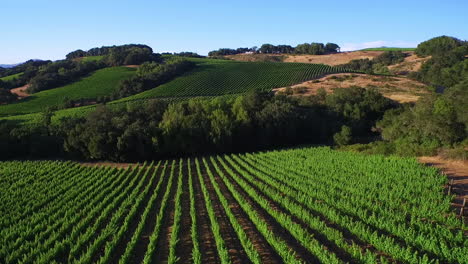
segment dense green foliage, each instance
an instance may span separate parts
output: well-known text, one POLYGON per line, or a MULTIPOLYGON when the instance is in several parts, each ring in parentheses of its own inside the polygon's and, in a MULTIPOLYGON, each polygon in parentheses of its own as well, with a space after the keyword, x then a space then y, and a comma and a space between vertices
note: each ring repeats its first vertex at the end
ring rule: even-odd
POLYGON ((135 74, 136 70, 132 68, 122 67, 113 67, 99 70, 89 76, 71 84, 61 87, 36 93, 31 96, 20 101, 5 105, 0 105, 0 116, 14 115, 39 112, 43 111, 47 108, 61 108, 90 103, 102 100, 101 98, 115 93, 120 81, 129 78, 135 74))
POLYGON ((114 108, 101 106, 80 118, 64 118, 55 123, 51 122, 52 113, 46 112, 39 117, 35 126, 27 127, 6 121, 0 128, 4 148, 0 148, 0 157, 4 158, 27 157, 46 157, 71 156, 75 158, 112 160, 121 161, 155 159, 153 158, 192 154, 234 152, 270 148, 277 146, 308 143, 321 144, 331 143, 333 134, 339 131, 342 125, 348 126, 356 140, 374 135, 371 129, 387 109, 392 107, 389 101, 375 91, 358 88, 338 89, 334 94, 313 96, 305 98, 295 98, 283 96, 275 96, 271 93, 252 93, 238 97, 220 97, 208 100, 193 99, 170 104, 163 100, 150 100, 145 103, 138 101, 126 104, 124 108, 114 108))
POLYGON ((349 62, 345 64, 339 65, 341 67, 345 67, 351 70, 368 73, 368 74, 372 74, 373 72, 373 66, 374 64, 372 60, 365 58, 367 59, 358 59, 352 60, 349 62))
POLYGON ((416 51, 417 55, 432 56, 429 60, 422 65, 421 69, 418 73, 413 75, 413 77, 421 81, 432 85, 439 88, 446 88, 455 85, 464 79, 468 74, 468 62, 467 58, 468 54, 468 43, 451 37, 442 36, 442 37, 435 38, 422 43, 418 47, 416 51))
POLYGON ((385 67, 387 66, 395 64, 402 62, 407 55, 401 51, 395 50, 388 50, 379 55, 372 60, 368 59, 358 59, 352 60, 345 64, 339 65, 339 67, 344 67, 356 71, 364 72, 370 74, 389 74, 389 70, 385 67))
POLYGON ((462 46, 467 44, 460 40, 453 37, 445 36, 440 36, 423 42, 418 45, 415 52, 418 56, 446 55, 446 53, 451 51, 458 47, 462 46))
POLYGON ((339 52, 340 48, 337 44, 331 43, 324 44, 322 43, 303 43, 305 44, 300 44, 295 47, 292 47, 288 45, 279 45, 277 46, 269 44, 263 44, 258 50, 259 53, 273 54, 278 53, 282 53, 289 54, 293 53, 296 54, 300 54, 321 55, 327 53, 334 53, 339 52))
POLYGON ((140 93, 158 86, 167 82, 178 76, 183 74, 195 67, 195 63, 191 61, 190 61, 177 56, 165 59, 163 63, 148 62, 143 64, 138 68, 136 76, 122 81, 119 86, 116 92, 112 95, 112 99, 116 99, 125 97, 140 93))
MULTIPOLYGON (((87 51, 79 50, 73 51, 66 55, 66 58, 70 60, 85 57, 101 56, 114 55, 112 56, 118 55, 118 57, 122 57, 124 61, 128 57, 129 59, 137 54, 143 54, 147 53, 152 54, 153 52, 152 48, 146 45, 138 44, 125 44, 127 45, 111 46, 106 46, 93 48, 87 51)), ((128 63, 131 64, 133 63, 128 63)))
POLYGON ((385 51, 385 52, 374 58, 373 61, 375 63, 381 64, 386 66, 396 64, 404 61, 404 58, 407 56, 401 51, 385 51))
POLYGON ((0 105, 3 104, 12 102, 16 100, 17 98, 17 96, 16 95, 11 93, 10 91, 6 89, 0 88, 0 105))
POLYGON ((311 64, 289 63, 240 62, 217 60, 198 59, 199 66, 193 71, 170 82, 157 87, 154 89, 123 99, 126 100, 160 97, 181 97, 204 96, 214 96, 230 94, 239 94, 254 90, 263 91, 269 91, 274 88, 284 87, 299 83, 331 73, 346 72, 346 69, 322 65, 311 64))
POLYGON ((363 155, 333 151, 328 148, 302 148, 251 154, 215 156, 146 163, 126 169, 87 167, 71 162, 50 161, 0 162, 0 263, 30 262, 35 263, 69 262, 90 263, 156 263, 164 262, 199 263, 269 263, 273 262, 296 263, 468 263, 468 240, 464 234, 468 230, 450 211, 451 197, 445 195, 440 187, 448 180, 433 168, 423 167, 414 159, 363 155))
POLYGON ((351 143, 352 137, 352 132, 350 127, 346 126, 342 126, 341 131, 335 134, 333 138, 336 145, 341 146, 347 145, 351 143))
POLYGON ((225 48, 221 48, 217 50, 213 51, 208 52, 208 56, 213 57, 229 55, 232 55, 246 53, 254 53, 257 51, 257 47, 252 47, 254 48, 239 48, 235 49, 225 48))
POLYGON ((413 106, 407 106, 403 108, 386 113, 382 121, 378 123, 378 127, 382 130, 382 137, 393 144, 396 153, 407 155, 426 155, 435 154, 440 147, 453 147, 464 141, 468 138, 468 77, 464 81, 448 89, 442 95, 433 94, 422 99, 413 106))

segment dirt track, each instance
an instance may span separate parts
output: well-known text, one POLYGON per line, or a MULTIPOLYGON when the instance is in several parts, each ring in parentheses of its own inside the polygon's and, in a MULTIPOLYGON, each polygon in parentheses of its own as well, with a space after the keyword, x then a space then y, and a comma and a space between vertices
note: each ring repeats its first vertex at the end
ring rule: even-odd
MULTIPOLYGON (((448 179, 451 180, 453 179, 452 193, 456 195, 453 205, 456 209, 457 214, 459 212, 464 198, 468 199, 468 161, 455 161, 443 159, 437 156, 435 157, 419 157, 418 160, 422 163, 429 166, 433 166, 439 168, 441 172, 447 175, 448 179)), ((464 214, 467 216, 468 212, 464 214)))
POLYGON ((11 92, 12 93, 17 95, 21 98, 20 99, 30 96, 28 95, 30 94, 26 93, 26 91, 29 86, 29 84, 26 84, 26 85, 16 88, 10 90, 11 92))

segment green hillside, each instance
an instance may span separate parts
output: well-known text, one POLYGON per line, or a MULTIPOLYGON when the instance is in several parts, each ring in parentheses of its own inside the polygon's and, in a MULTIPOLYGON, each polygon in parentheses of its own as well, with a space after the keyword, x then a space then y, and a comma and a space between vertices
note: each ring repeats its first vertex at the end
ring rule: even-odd
POLYGON ((9 81, 17 78, 23 73, 19 73, 15 74, 3 77, 0 78, 1 81, 9 81))
MULTIPOLYGON (((347 71, 343 69, 324 65, 293 63, 243 62, 207 59, 191 59, 199 64, 196 69, 167 83, 145 92, 108 103, 111 107, 125 106, 126 102, 151 98, 163 98, 167 100, 181 100, 194 97, 208 97, 224 95, 239 94, 252 90, 269 90, 273 88, 288 86, 316 78, 326 74, 347 71)), ((14 115, 3 119, 32 122, 39 116, 33 113, 42 111, 46 106, 61 105, 66 96, 70 99, 87 98, 93 98, 111 93, 119 80, 124 79, 131 75, 135 70, 129 68, 122 67, 101 70, 79 82, 63 87, 34 94, 34 98, 15 104, 0 106, 0 116, 14 115), (97 83, 101 84, 96 87, 91 87, 97 83)), ((82 116, 93 110, 96 106, 86 106, 56 111, 54 119, 70 116, 82 116)))
POLYGON ((294 63, 243 62, 202 59, 198 59, 199 65, 195 71, 178 78, 170 82, 136 95, 125 98, 119 101, 123 101, 146 98, 167 97, 216 96, 230 94, 238 94, 253 90, 260 90, 267 91, 275 88, 288 86, 310 80, 326 74, 341 72, 346 70, 325 65, 294 63))
POLYGON ((136 71, 135 69, 126 67, 114 67, 99 70, 81 80, 65 86, 36 93, 27 98, 15 103, 0 106, 0 116, 15 115, 33 113, 43 111, 46 107, 59 106, 63 104, 66 99, 74 100, 81 99, 94 99, 98 97, 111 94, 116 88, 120 80, 126 79, 133 75, 136 71))

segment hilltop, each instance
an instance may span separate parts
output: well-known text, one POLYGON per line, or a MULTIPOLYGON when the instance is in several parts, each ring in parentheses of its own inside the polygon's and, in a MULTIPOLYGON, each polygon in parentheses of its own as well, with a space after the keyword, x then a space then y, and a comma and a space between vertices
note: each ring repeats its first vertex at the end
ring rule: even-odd
MULTIPOLYGON (((319 55, 289 54, 244 54, 226 55, 225 58, 230 60, 254 62, 263 61, 274 61, 291 62, 304 63, 325 64, 333 66, 346 64, 354 60, 367 59, 371 60, 386 52, 382 50, 378 49, 376 50, 366 50, 343 52, 329 54, 319 55)), ((418 71, 423 63, 429 59, 429 57, 420 58, 412 51, 405 51, 403 52, 406 56, 402 62, 389 66, 395 72, 401 72, 405 71, 410 72, 414 72, 418 71)))

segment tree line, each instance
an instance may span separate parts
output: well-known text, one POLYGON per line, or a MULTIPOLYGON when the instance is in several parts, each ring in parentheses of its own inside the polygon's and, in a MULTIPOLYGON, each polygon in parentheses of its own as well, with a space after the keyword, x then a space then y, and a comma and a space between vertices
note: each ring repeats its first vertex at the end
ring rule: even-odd
POLYGON ((220 97, 213 99, 193 99, 170 104, 163 100, 149 100, 145 102, 128 103, 126 107, 115 109, 102 105, 84 118, 67 118, 51 123, 52 112, 46 112, 42 114, 40 125, 28 127, 5 121, 0 123, 0 155, 3 159, 10 158, 36 158, 53 157, 123 161, 132 161, 165 158, 175 156, 248 151, 300 144, 329 144, 333 142, 333 135, 340 132, 344 126, 352 130, 352 135, 357 138, 371 136, 375 133, 370 130, 383 115, 385 111, 394 107, 391 101, 381 96, 377 91, 360 88, 339 89, 333 94, 320 93, 309 97, 298 98, 270 93, 254 92, 238 97, 220 97))
POLYGON ((223 48, 213 51, 209 52, 208 56, 213 57, 231 55, 246 53, 276 54, 301 54, 320 55, 330 53, 336 53, 340 51, 340 47, 334 43, 303 43, 305 44, 300 44, 295 47, 288 45, 280 45, 264 44, 259 47, 261 48, 256 47, 248 48, 239 48, 235 49, 223 48))
POLYGON ((149 53, 153 53, 152 48, 146 45, 142 44, 124 44, 126 45, 115 46, 117 45, 109 46, 95 47, 86 51, 79 49, 71 52, 66 55, 66 59, 75 59, 84 57, 95 56, 102 56, 109 55, 112 53, 118 53, 128 55, 131 51, 139 50, 148 51, 149 53))

